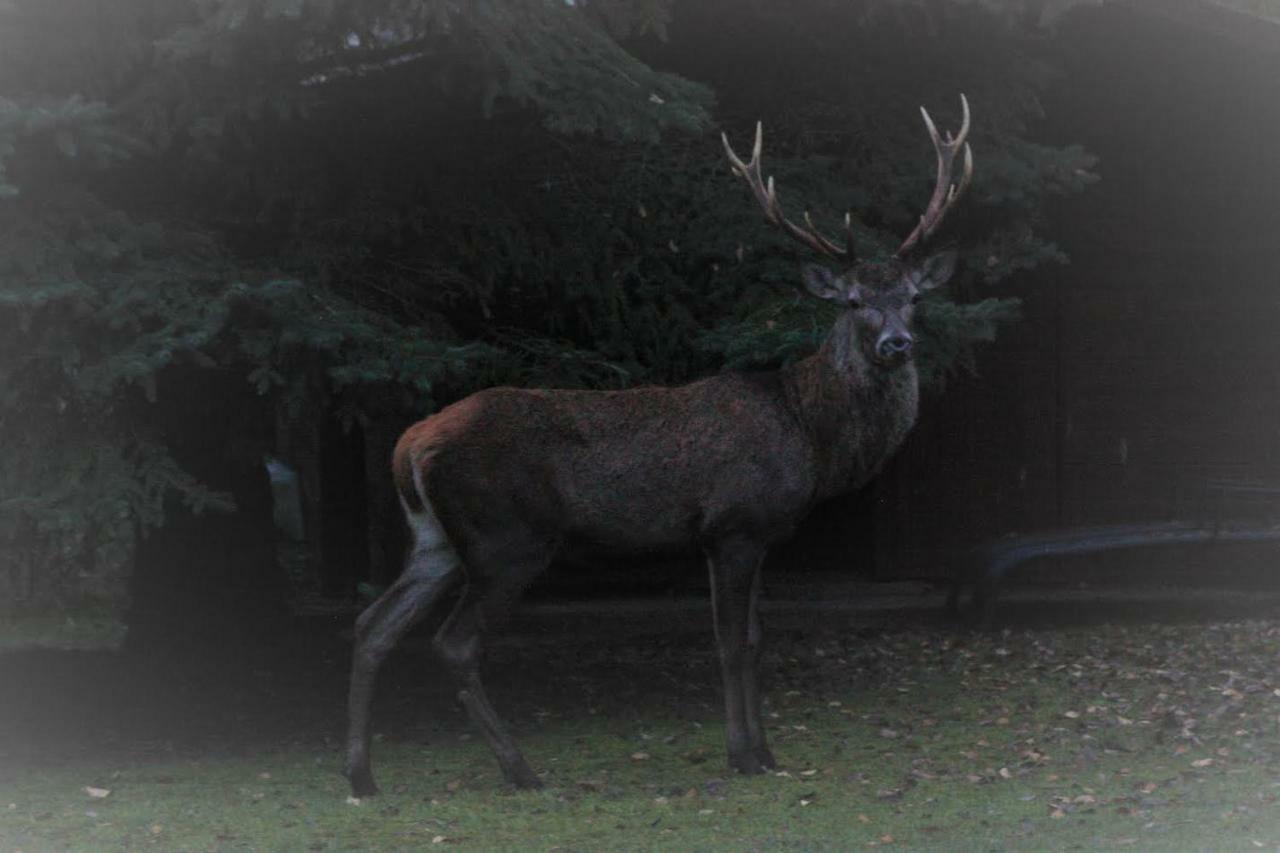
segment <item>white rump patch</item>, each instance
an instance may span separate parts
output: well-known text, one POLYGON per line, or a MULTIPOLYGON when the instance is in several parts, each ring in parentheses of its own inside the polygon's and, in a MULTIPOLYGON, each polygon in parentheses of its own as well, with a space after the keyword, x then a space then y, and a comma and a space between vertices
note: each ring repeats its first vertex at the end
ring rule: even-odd
POLYGON ((424 550, 435 550, 439 548, 446 547, 452 550, 452 546, 431 504, 419 495, 423 502, 423 510, 415 512, 408 507, 401 498, 401 505, 412 534, 414 543, 417 548, 424 550))
MULTIPOLYGON (((400 502, 413 538, 412 554, 432 556, 431 563, 441 560, 454 565, 460 564, 460 558, 448 537, 422 486, 420 470, 415 464, 413 471, 414 488, 422 505, 422 510, 414 511, 409 508, 401 496, 400 502)), ((411 564, 417 560, 411 559, 411 564)))

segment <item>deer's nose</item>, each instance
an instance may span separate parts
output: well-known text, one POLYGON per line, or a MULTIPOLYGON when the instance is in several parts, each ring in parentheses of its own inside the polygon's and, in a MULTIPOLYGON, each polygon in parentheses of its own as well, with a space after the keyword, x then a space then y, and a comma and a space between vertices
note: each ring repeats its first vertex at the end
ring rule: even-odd
POLYGON ((882 338, 877 344, 877 355, 883 358, 892 358, 904 356, 910 352, 914 341, 909 335, 895 334, 882 338))

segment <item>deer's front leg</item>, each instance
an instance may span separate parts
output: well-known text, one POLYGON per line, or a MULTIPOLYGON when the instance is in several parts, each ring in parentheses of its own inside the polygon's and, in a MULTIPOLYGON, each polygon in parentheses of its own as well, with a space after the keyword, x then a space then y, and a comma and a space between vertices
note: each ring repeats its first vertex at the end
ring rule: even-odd
POLYGON ((758 611, 758 601, 762 577, 761 566, 763 554, 753 573, 747 609, 747 635, 742 673, 744 704, 748 734, 752 749, 760 766, 767 770, 776 769, 776 762, 766 740, 762 719, 763 696, 759 686, 759 665, 762 647, 762 634, 758 611))
POLYGON ((767 746, 761 719, 761 699, 758 684, 758 665, 761 634, 756 609, 760 569, 765 551, 765 546, 745 538, 735 538, 716 543, 708 552, 715 632, 721 664, 726 712, 726 734, 730 767, 746 774, 757 774, 773 767, 773 758, 767 746))

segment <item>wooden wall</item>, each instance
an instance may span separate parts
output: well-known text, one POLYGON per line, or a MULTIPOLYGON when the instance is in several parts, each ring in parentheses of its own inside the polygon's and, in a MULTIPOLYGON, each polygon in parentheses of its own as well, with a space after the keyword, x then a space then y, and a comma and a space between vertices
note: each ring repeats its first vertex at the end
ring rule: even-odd
POLYGON ((883 541, 876 569, 879 576, 947 576, 960 549, 984 537, 1033 528, 1168 518, 1202 512, 1203 484, 1213 478, 1280 481, 1280 82, 1280 27, 1274 42, 1244 42, 1129 10, 1110 8, 1074 17, 1059 39, 1068 73, 1048 104, 1044 137, 1057 143, 1078 141, 1100 156, 1101 181, 1080 197, 1061 203, 1048 227, 1072 257, 1071 265, 1036 272, 1004 291, 1025 296, 1026 320, 980 354, 979 375, 956 382, 926 405, 918 428, 879 490, 887 506, 876 532, 883 541))

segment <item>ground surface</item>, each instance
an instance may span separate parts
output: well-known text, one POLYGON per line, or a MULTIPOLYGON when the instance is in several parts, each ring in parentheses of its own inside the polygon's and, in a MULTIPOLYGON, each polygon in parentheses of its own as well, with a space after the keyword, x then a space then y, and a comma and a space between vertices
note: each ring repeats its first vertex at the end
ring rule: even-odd
POLYGON ((1006 630, 975 635, 938 617, 939 594, 911 586, 874 589, 795 588, 776 598, 766 614, 769 725, 782 773, 760 778, 733 777, 725 768, 709 617, 704 602, 541 604, 519 614, 490 654, 490 691, 548 786, 530 794, 504 788, 484 744, 473 736, 440 670, 411 647, 387 663, 377 703, 374 766, 384 794, 350 802, 339 768, 347 656, 346 617, 307 618, 266 639, 228 632, 219 650, 197 637, 132 654, 46 649, 0 653, 0 851, 154 849, 411 849, 439 844, 472 849, 841 849, 893 846, 903 849, 1280 849, 1280 607, 1274 592, 1084 592, 1037 599, 1015 594, 1005 608, 1006 630))

